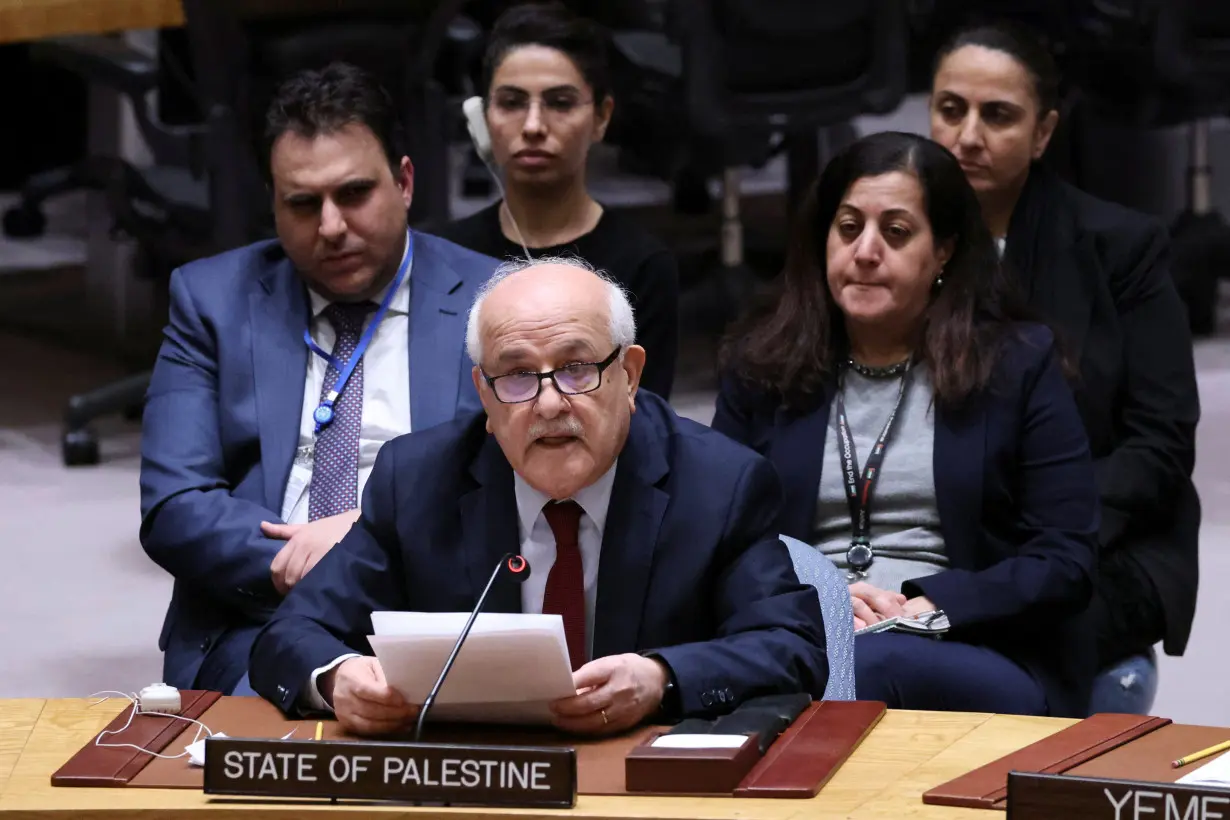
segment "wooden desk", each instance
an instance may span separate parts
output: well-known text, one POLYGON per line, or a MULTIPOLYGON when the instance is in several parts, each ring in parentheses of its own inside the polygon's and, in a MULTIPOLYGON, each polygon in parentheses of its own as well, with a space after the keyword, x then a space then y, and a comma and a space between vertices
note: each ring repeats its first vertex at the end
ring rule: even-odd
POLYGON ((72 812, 73 820, 111 820, 258 816, 264 820, 295 819, 308 812, 329 811, 350 818, 385 818, 395 813, 425 819, 500 815, 551 818, 569 815, 597 820, 646 820, 684 818, 703 820, 817 820, 821 818, 961 818, 995 820, 999 816, 983 811, 925 806, 919 797, 924 790, 1060 730, 1076 721, 966 713, 890 712, 814 801, 722 798, 580 797, 572 812, 553 811, 416 808, 377 805, 269 804, 258 801, 211 802, 201 793, 184 790, 52 788, 49 776, 120 711, 125 704, 115 699, 91 708, 87 700, 0 700, 0 815, 40 818, 72 812))
POLYGON ((182 26, 183 14, 180 0, 0 0, 0 44, 75 34, 97 34, 129 30, 182 26))
MULTIPOLYGON (((173 28, 185 24, 181 0, 0 0, 0 44, 79 34, 100 34, 142 29, 173 28)), ((301 16, 307 14, 370 9, 395 9, 398 13, 426 15, 436 0, 249 0, 245 4, 245 16, 268 18, 283 15, 301 16)))

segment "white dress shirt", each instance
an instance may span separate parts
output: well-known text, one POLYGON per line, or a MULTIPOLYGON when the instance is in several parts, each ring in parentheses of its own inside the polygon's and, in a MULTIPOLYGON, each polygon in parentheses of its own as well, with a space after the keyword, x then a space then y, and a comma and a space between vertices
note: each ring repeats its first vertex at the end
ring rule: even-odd
MULTIPOLYGON (((514 472, 514 484, 518 510, 521 555, 528 561, 531 571, 521 587, 522 613, 539 614, 542 610, 548 576, 556 558, 556 541, 543 511, 550 498, 532 487, 514 472)), ((578 491, 572 498, 585 512, 580 518, 578 545, 581 554, 586 615, 586 640, 587 656, 592 654, 594 621, 600 553, 615 472, 614 464, 605 474, 592 484, 578 491)))
MULTIPOLYGON (((362 494, 380 448, 388 440, 411 431, 408 340, 409 336, 410 280, 412 269, 407 271, 363 357, 363 405, 358 456, 358 499, 362 494)), ((323 357, 309 350, 298 445, 285 490, 280 518, 287 524, 307 524, 315 440, 315 424, 313 414, 319 403, 328 363, 323 357)), ((336 331, 322 313, 331 302, 309 288, 311 313, 310 330, 313 340, 323 350, 332 352, 336 339, 336 331)), ((384 299, 390 284, 372 299, 378 304, 384 299)), ((376 316, 374 310, 365 321, 364 330, 376 316)), ((410 247, 408 242, 402 258, 410 247)))
MULTIPOLYGON (((528 614, 541 614, 547 580, 556 556, 555 538, 542 510, 551 498, 532 487, 514 472, 514 486, 518 512, 518 528, 522 554, 532 570, 520 589, 522 612, 528 614)), ((586 638, 587 656, 592 654, 594 622, 601 547, 617 463, 592 484, 578 491, 572 498, 585 512, 580 518, 578 545, 581 554, 586 615, 586 638)), ((321 696, 318 686, 319 677, 342 662, 359 654, 353 653, 340 656, 328 664, 313 671, 306 692, 307 701, 312 708, 323 711, 333 711, 321 696)))

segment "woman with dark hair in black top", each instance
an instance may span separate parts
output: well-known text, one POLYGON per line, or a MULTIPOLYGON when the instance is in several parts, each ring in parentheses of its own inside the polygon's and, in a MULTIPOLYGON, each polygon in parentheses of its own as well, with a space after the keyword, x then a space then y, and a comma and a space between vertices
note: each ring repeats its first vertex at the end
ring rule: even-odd
POLYGON ((1059 118, 1059 73, 1049 51, 1029 30, 1003 23, 963 29, 939 52, 930 99, 931 137, 955 154, 980 200, 983 217, 1034 310, 1057 328, 1080 371, 1074 390, 1091 444, 1102 503, 1098 588, 1091 610, 1098 641, 1098 662, 1103 669, 1162 640, 1168 654, 1182 655, 1191 628, 1197 595, 1200 504, 1192 480, 1199 404, 1190 337, 1184 308, 1168 274, 1168 233, 1157 220, 1079 191, 1040 162, 1059 118))
POLYGON ((603 138, 614 109, 603 29, 554 3, 518 5, 504 13, 494 26, 483 67, 484 112, 495 162, 503 172, 504 200, 439 230, 439 235, 465 247, 499 259, 524 255, 523 245, 534 256, 575 254, 612 275, 629 292, 636 316, 638 342, 648 353, 641 386, 669 399, 676 364, 678 341, 678 272, 675 259, 666 247, 628 216, 603 208, 586 189, 586 161, 592 145, 603 138))

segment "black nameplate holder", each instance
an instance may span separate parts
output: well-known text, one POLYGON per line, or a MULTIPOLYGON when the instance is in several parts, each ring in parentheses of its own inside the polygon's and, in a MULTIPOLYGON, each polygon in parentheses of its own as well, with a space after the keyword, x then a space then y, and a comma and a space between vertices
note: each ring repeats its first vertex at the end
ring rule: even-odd
POLYGON ((1167 783, 1018 772, 1008 774, 1006 810, 1009 820, 1156 820, 1230 820, 1230 789, 1167 783))
POLYGON ((209 795, 284 798, 324 798, 334 800, 374 800, 444 805, 567 808, 575 807, 577 783, 576 757, 574 748, 413 743, 382 741, 306 741, 222 737, 205 740, 204 793, 209 795))

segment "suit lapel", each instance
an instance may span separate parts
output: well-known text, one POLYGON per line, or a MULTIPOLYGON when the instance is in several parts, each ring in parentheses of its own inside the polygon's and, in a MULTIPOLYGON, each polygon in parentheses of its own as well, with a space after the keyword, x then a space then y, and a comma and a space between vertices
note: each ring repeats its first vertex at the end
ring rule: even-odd
POLYGON ((1061 263, 1057 266, 1058 280, 1055 284, 1055 299, 1049 314, 1060 329, 1062 343, 1076 360, 1083 358, 1085 343, 1092 319, 1092 314, 1095 298, 1093 294, 1094 280, 1102 275, 1100 262, 1091 236, 1073 237, 1070 253, 1064 255, 1061 263))
POLYGON ((825 387, 815 408, 804 414, 798 415, 779 408, 775 425, 777 429, 767 455, 777 469, 783 485, 785 501, 780 521, 781 533, 809 542, 813 534, 814 518, 825 457, 825 446, 833 388, 831 384, 825 387))
POLYGON ((937 506, 947 553, 953 567, 974 568, 982 507, 986 418, 983 399, 979 398, 962 410, 948 411, 936 407, 933 453, 933 476, 937 506))
POLYGON ((1091 237, 1073 235, 1071 224, 1066 224, 1063 231, 1055 238, 1057 249, 1044 269, 1037 269, 1034 274, 1036 279, 1029 305, 1056 328, 1066 351, 1078 361, 1082 356, 1091 318, 1094 298, 1090 290, 1091 281, 1101 275, 1100 264, 1091 237))
POLYGON ((464 337, 465 320, 468 309, 461 286, 462 282, 433 238, 414 231, 414 258, 411 270, 409 324, 409 379, 412 429, 419 430, 450 420, 455 414, 461 368, 459 356, 464 355, 455 342, 464 337))
POLYGON ((1077 216, 1066 186, 1049 168, 1035 164, 1013 214, 1009 229, 1006 260, 1024 285, 1030 306, 1060 331, 1065 349, 1079 359, 1089 327, 1094 301, 1091 290, 1101 273, 1093 238, 1079 233, 1077 216))
POLYGON ((613 485, 600 555, 592 657, 632 652, 636 649, 659 531, 670 497, 657 486, 668 471, 662 445, 644 412, 639 412, 632 417, 628 439, 620 456, 613 485))
POLYGON ((250 295, 249 306, 258 425, 266 507, 275 511, 281 511, 286 483, 298 444, 307 364, 307 349, 302 336, 308 325, 310 311, 305 287, 288 259, 280 259, 261 279, 250 295))
MULTIPOLYGON (((460 500, 464 561, 474 602, 484 589, 497 562, 505 553, 519 553, 518 520, 512 470, 494 438, 488 435, 470 469, 478 485, 460 500)), ((522 611, 519 585, 509 582, 497 583, 493 587, 484 607, 485 612, 518 613, 522 611)))

